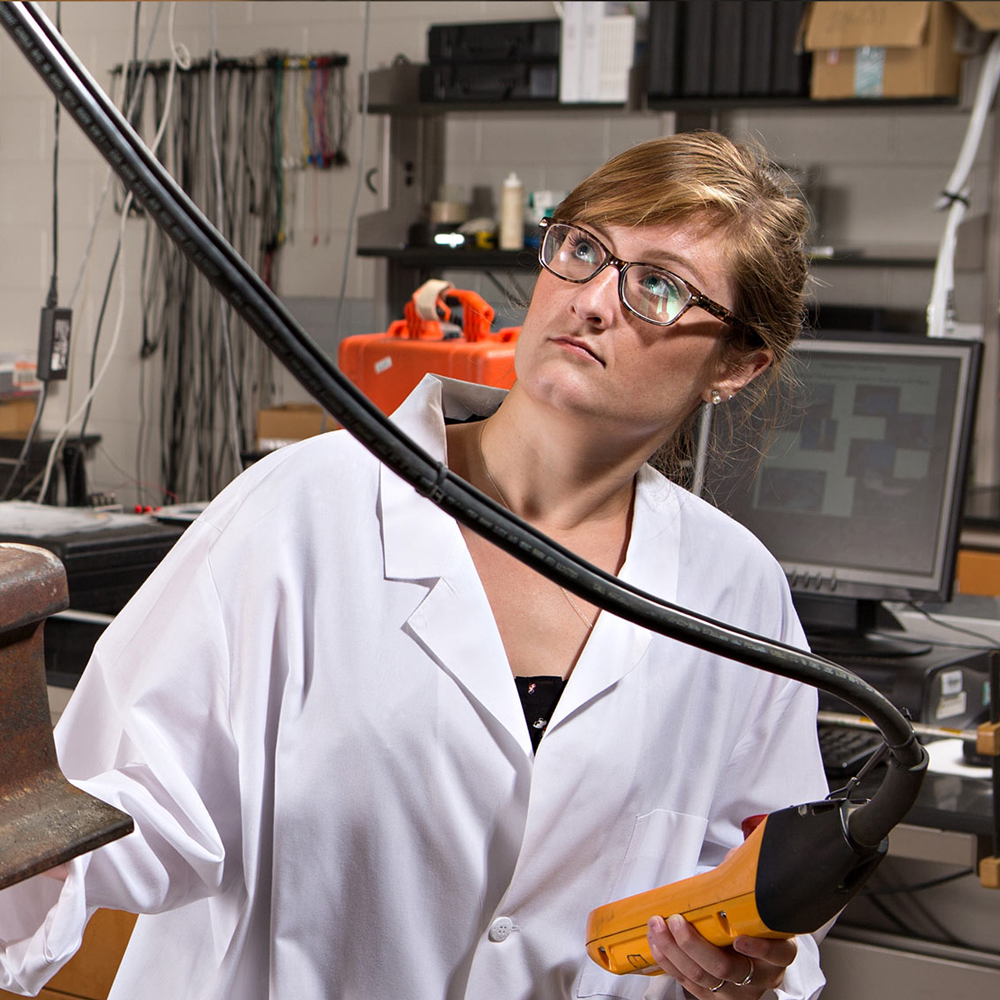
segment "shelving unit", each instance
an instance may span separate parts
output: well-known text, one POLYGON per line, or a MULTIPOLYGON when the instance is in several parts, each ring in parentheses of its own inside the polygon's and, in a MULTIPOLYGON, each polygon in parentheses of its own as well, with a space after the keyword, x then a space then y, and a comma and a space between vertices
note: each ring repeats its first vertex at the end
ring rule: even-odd
MULTIPOLYGON (((418 99, 419 65, 404 62, 370 75, 369 112, 382 117, 384 159, 379 169, 383 209, 359 219, 357 255, 386 261, 386 304, 390 316, 401 315, 403 305, 418 285, 445 270, 500 270, 528 275, 537 265, 531 249, 512 251, 412 247, 410 243, 410 226, 422 217, 442 181, 445 158, 444 123, 450 113, 497 115, 514 112, 569 113, 585 111, 610 114, 675 112, 677 130, 720 127, 720 118, 732 111, 750 109, 805 109, 821 114, 827 109, 884 109, 958 107, 956 98, 815 101, 799 97, 705 99, 701 98, 653 99, 643 96, 639 105, 567 105, 552 101, 468 102, 423 102, 418 99)), ((812 256, 816 268, 882 268, 933 269, 937 247, 887 246, 866 248, 834 248, 832 252, 812 256)))

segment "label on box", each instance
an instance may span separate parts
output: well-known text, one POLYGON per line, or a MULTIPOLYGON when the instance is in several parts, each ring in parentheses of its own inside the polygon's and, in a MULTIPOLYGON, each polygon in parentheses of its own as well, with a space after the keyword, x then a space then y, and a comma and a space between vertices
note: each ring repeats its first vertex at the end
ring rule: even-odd
POLYGON ((856 97, 871 98, 881 98, 883 94, 886 49, 881 46, 863 46, 855 49, 854 84, 854 93, 856 97))
POLYGON ((963 675, 961 670, 948 670, 941 673, 941 690, 943 695, 948 696, 957 694, 963 690, 963 675))
POLYGON ((935 714, 935 721, 941 721, 966 714, 968 707, 967 693, 963 691, 956 695, 950 696, 942 696, 938 702, 935 714))

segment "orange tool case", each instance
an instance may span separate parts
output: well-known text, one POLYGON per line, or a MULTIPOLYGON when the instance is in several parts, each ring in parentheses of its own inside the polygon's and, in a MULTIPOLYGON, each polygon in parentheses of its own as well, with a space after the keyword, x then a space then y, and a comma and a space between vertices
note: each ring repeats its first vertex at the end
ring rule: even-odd
POLYGON ((405 318, 391 323, 387 332, 349 336, 339 346, 338 363, 341 371, 385 413, 391 413, 427 373, 508 389, 514 382, 514 351, 520 327, 507 327, 494 332, 489 329, 496 313, 476 292, 454 289, 447 281, 428 281, 416 291, 404 310, 405 318), (462 328, 451 322, 455 305, 461 308, 462 328))

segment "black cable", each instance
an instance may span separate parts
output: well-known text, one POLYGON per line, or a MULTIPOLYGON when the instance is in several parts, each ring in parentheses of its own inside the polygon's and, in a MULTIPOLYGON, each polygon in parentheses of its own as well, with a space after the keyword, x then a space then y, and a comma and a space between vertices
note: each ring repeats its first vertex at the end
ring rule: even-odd
MULTIPOLYGON (((107 278, 95 329, 91 352, 88 383, 88 391, 93 388, 96 376, 97 355, 104 318, 121 250, 121 240, 116 245, 112 260, 109 266, 107 278)), ((86 430, 93 399, 87 402, 81 423, 78 439, 81 452, 84 447, 86 430)))
POLYGON ((867 897, 875 909, 899 931, 904 936, 908 938, 917 938, 920 936, 915 929, 881 900, 874 897, 867 897))
MULTIPOLYGON (((61 103, 56 99, 54 110, 54 125, 52 189, 52 271, 46 303, 47 307, 55 309, 58 305, 57 277, 58 273, 58 171, 61 103)), ((61 0, 56 3, 56 30, 61 33, 61 0)))
POLYGON ((16 499, 22 500, 28 497, 36 486, 40 487, 45 474, 45 469, 42 468, 26 483, 18 495, 16 499))
POLYGON ((907 894, 922 891, 955 881, 976 874, 976 870, 970 867, 947 875, 917 883, 896 888, 874 888, 868 885, 861 890, 861 894, 865 896, 881 896, 899 894, 907 894))
MULTIPOLYGON (((935 940, 954 945, 960 945, 964 943, 928 909, 924 902, 916 897, 915 891, 952 881, 958 877, 964 877, 975 872, 964 870, 957 873, 917 885, 899 885, 894 888, 888 886, 883 890, 872 890, 868 887, 862 888, 862 894, 880 912, 891 919, 890 914, 895 915, 896 920, 901 924, 906 920, 910 935, 928 937, 916 930, 915 920, 930 928, 935 940), (902 897, 894 901, 894 907, 881 897, 890 895, 902 897), (904 904, 914 912, 908 914, 899 904, 904 904)), ((881 881, 898 880, 898 873, 880 869, 881 881)))
MULTIPOLYGON (((54 125, 52 179, 52 269, 46 301, 46 308, 55 309, 58 305, 58 173, 61 103, 57 98, 54 103, 54 125)), ((40 424, 48 394, 48 379, 42 381, 33 419, 25 438, 20 452, 0 497, 0 503, 8 499, 17 479, 25 465, 40 424)), ((56 1, 56 30, 61 33, 61 0, 56 1)))
POLYGON ((902 713, 876 689, 844 668, 788 645, 771 641, 672 605, 584 561, 471 486, 413 442, 357 389, 307 335, 280 301, 219 234, 128 125, 35 4, 9 3, 0 5, 0 20, 40 73, 143 206, 311 394, 380 461, 451 516, 556 583, 610 613, 703 650, 818 687, 862 710, 879 728, 892 750, 883 781, 871 800, 850 813, 850 838, 863 845, 876 846, 909 810, 918 792, 928 757, 902 713))
MULTIPOLYGON (((985 644, 985 649, 996 649, 1000 644, 996 638, 974 630, 962 627, 930 613, 913 601, 909 601, 905 604, 912 610, 924 616, 927 620, 944 628, 982 640, 985 644)), ((935 644, 948 645, 956 645, 940 641, 935 644)), ((971 648, 966 646, 959 646, 959 648, 971 648)), ((984 647, 971 647, 975 649, 984 647)))
POLYGON ((940 941, 957 946, 966 944, 947 927, 919 900, 910 894, 904 893, 903 898, 916 912, 916 916, 921 919, 937 934, 940 941))

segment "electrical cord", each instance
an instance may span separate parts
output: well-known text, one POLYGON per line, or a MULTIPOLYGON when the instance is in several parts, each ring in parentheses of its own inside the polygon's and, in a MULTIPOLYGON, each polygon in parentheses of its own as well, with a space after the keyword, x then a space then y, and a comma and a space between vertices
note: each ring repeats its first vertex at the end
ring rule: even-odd
POLYGON ((893 900, 894 906, 884 899, 882 893, 867 894, 864 898, 880 913, 899 927, 910 937, 927 937, 917 929, 914 919, 930 928, 935 940, 941 943, 961 946, 965 943, 955 935, 914 895, 905 887, 900 887, 898 893, 901 899, 893 900), (911 912, 905 914, 899 903, 905 904, 911 912))
MULTIPOLYGON (((58 292, 57 288, 58 274, 58 172, 61 104, 57 99, 54 103, 54 123, 52 185, 52 270, 46 304, 47 308, 56 308, 58 304, 58 292)), ((42 381, 31 425, 26 435, 20 452, 0 497, 0 502, 7 500, 15 484, 25 465, 42 418, 48 396, 48 379, 42 381)), ((56 3, 56 30, 61 33, 61 0, 56 3)))
MULTIPOLYGON (((222 176, 223 237, 242 253, 269 286, 276 282, 283 214, 296 187, 290 184, 288 199, 282 195, 278 139, 287 129, 299 83, 308 76, 317 114, 338 106, 347 58, 338 52, 305 58, 265 53, 253 60, 217 59, 214 86, 206 82, 213 67, 208 59, 180 81, 169 143, 161 159, 166 169, 183 180, 184 191, 196 204, 208 206, 212 219, 218 219, 218 177, 222 176), (214 131, 210 103, 212 89, 218 94, 214 131), (282 112, 277 93, 294 95, 282 112)), ((156 358, 160 396, 160 470, 136 477, 144 481, 160 481, 174 493, 191 498, 213 497, 230 479, 234 413, 239 443, 255 438, 254 415, 272 400, 274 360, 264 344, 247 329, 238 311, 227 312, 230 330, 228 355, 220 330, 219 297, 166 235, 157 234, 143 272, 145 322, 141 358, 156 358), (233 393, 227 385, 226 370, 233 372, 233 393)), ((344 161, 336 152, 334 128, 321 129, 312 175, 344 161)), ((157 88, 154 100, 159 102, 164 67, 154 66, 150 74, 157 88)), ((146 230, 152 230, 155 222, 145 213, 146 230)))
MULTIPOLYGON (((927 936, 917 929, 913 922, 892 908, 878 896, 865 897, 871 905, 902 934, 909 939, 928 940, 927 936)), ((966 944, 932 918, 929 922, 936 933, 935 937, 931 938, 935 943, 960 946, 966 944)))
POLYGON ((366 128, 369 115, 369 86, 370 76, 368 62, 370 25, 371 21, 371 0, 365 0, 362 51, 362 64, 361 79, 362 83, 361 106, 358 146, 358 157, 355 186, 349 212, 340 287, 335 316, 334 330, 340 333, 342 311, 346 294, 354 226, 364 174, 366 128))
MULTIPOLYGON (((103 206, 111 187, 111 182, 116 176, 114 170, 109 169, 93 216, 86 246, 68 304, 71 308, 76 301, 92 251, 103 206)), ((143 60, 138 76, 138 80, 126 110, 126 116, 131 121, 141 89, 140 85, 145 73, 152 45, 156 36, 162 3, 158 3, 157 8, 143 60)), ((172 18, 171 21, 171 50, 174 51, 172 36, 172 18)))
MULTIPOLYGON (((92 221, 87 243, 68 304, 69 309, 73 307, 88 265, 104 203, 116 173, 110 168, 106 175, 104 185, 92 221)), ((67 417, 62 427, 55 436, 50 447, 43 474, 43 482, 38 494, 38 502, 44 502, 55 461, 74 419, 68 416, 72 411, 72 381, 69 382, 66 404, 67 417)), ((126 110, 126 117, 131 119, 135 111, 149 55, 159 21, 161 4, 159 3, 143 60, 138 72, 136 84, 126 110)), ((89 385, 93 385, 94 371, 94 360, 101 328, 98 323, 93 346, 89 385)), ((139 5, 137 2, 134 22, 135 30, 132 41, 132 52, 136 52, 138 37, 139 5)), ((80 338, 74 337, 70 346, 71 357, 68 366, 71 370, 74 366, 72 361, 80 338)), ((112 282, 115 266, 113 261, 106 283, 105 302, 112 282)), ((116 261, 121 244, 115 250, 116 261)), ((54 295, 54 278, 50 296, 54 295)), ((84 432, 82 428, 80 435, 82 441, 84 432)))
MULTIPOLYGON (((58 272, 58 180, 60 119, 61 105, 56 99, 54 110, 53 164, 52 173, 52 272, 46 306, 54 309, 58 304, 57 280, 58 272)), ((61 33, 61 0, 56 5, 56 30, 61 33)))
MULTIPOLYGON (((238 474, 242 469, 240 435, 238 424, 238 410, 235 372, 233 362, 232 339, 229 325, 228 303, 222 296, 218 302, 221 338, 224 357, 224 379, 228 409, 226 424, 234 474, 238 474)), ((210 4, 210 47, 209 94, 210 132, 216 203, 216 225, 220 232, 225 232, 224 190, 219 142, 216 106, 217 99, 216 70, 218 59, 216 32, 216 4, 213 0, 210 4)))
MULTIPOLYGON (((37 499, 37 503, 43 503, 48 489, 56 457, 69 430, 83 415, 89 408, 96 392, 114 356, 120 337, 125 308, 125 300, 126 278, 124 260, 122 260, 119 272, 119 306, 116 324, 112 338, 102 364, 80 406, 66 422, 57 434, 50 448, 37 499)), ((119 242, 123 241, 125 228, 128 217, 128 208, 133 197, 131 191, 126 198, 119 228, 119 242)))
MULTIPOLYGON (((980 632, 957 625, 942 618, 932 614, 915 602, 906 602, 907 607, 920 614, 932 623, 959 633, 982 640, 986 649, 994 649, 1000 646, 996 638, 980 632)), ((958 646, 960 648, 984 648, 979 646, 971 647, 954 643, 948 643, 943 640, 935 640, 936 645, 958 646)))
POLYGON ((934 208, 948 212, 938 252, 932 283, 931 297, 927 309, 927 336, 940 337, 952 335, 954 320, 954 260, 958 230, 969 204, 969 191, 966 184, 1000 77, 1000 35, 996 35, 991 43, 982 67, 973 108, 959 155, 950 177, 934 208))
MULTIPOLYGON (((126 304, 126 278, 124 261, 120 254, 130 210, 134 195, 130 190, 122 207, 121 218, 114 257, 111 264, 98 324, 95 331, 90 373, 89 389, 78 409, 67 419, 54 438, 50 447, 37 500, 42 504, 47 493, 56 458, 71 427, 82 417, 80 436, 82 450, 86 424, 92 401, 114 357, 120 339, 126 304), (94 370, 102 320, 116 267, 118 272, 119 284, 118 314, 112 338, 99 371, 94 370)), ((168 89, 167 105, 150 148, 150 154, 154 156, 162 139, 168 118, 170 102, 168 89)), ((130 109, 135 109, 141 89, 138 82, 130 102, 130 109)), ((172 2, 170 15, 171 37, 175 6, 172 2)), ((172 70, 177 65, 176 58, 171 63, 172 70)), ((140 69, 139 80, 144 71, 144 67, 140 69)))
POLYGON ((145 489, 153 490, 159 496, 158 505, 165 497, 172 503, 180 502, 180 498, 160 484, 146 482, 135 478, 118 464, 110 453, 102 444, 97 444, 97 449, 112 468, 123 476, 124 480, 120 483, 108 488, 109 493, 124 485, 135 485, 145 489))
POLYGON ((923 891, 977 874, 975 868, 969 867, 956 872, 943 876, 904 886, 880 888, 870 886, 866 886, 861 890, 861 894, 867 896, 880 896, 911 893, 923 891))
MULTIPOLYGON (((95 326, 90 361, 88 379, 88 389, 94 388, 100 337, 107 306, 114 280, 121 251, 121 238, 116 245, 108 270, 108 274, 100 308, 95 326)), ((84 408, 79 431, 79 445, 83 449, 86 430, 91 410, 92 396, 84 408)), ((125 209, 130 203, 126 197, 125 209)))
POLYGON ((430 456, 378 410, 332 363, 255 273, 210 224, 122 118, 36 4, 11 3, 0 5, 0 21, 78 121, 88 120, 87 135, 128 184, 139 201, 232 304, 297 379, 374 456, 442 510, 554 582, 612 614, 705 651, 818 687, 861 709, 878 726, 892 751, 881 784, 870 800, 849 812, 847 823, 850 841, 867 848, 876 847, 912 807, 926 769, 927 755, 903 714, 875 688, 842 667, 783 643, 771 641, 676 606, 627 583, 589 563, 518 518, 430 456))

